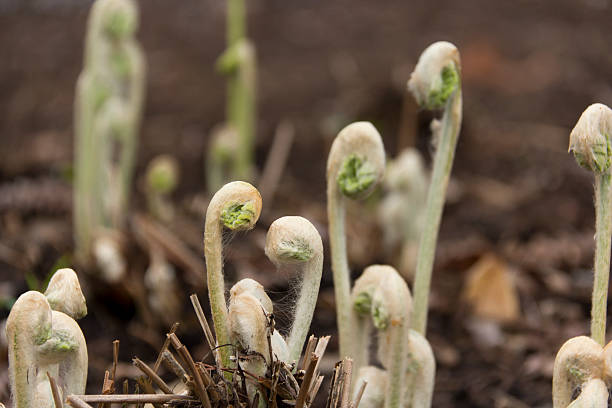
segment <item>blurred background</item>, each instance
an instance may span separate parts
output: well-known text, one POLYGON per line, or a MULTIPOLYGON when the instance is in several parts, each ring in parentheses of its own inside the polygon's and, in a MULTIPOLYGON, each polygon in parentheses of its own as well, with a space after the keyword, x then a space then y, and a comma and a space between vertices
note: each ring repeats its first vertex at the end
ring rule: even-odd
MULTIPOLYGON (((280 308, 279 326, 283 327, 283 312, 292 302, 291 276, 277 274, 262 252, 266 228, 281 215, 305 215, 319 228, 329 257, 325 203, 325 168, 329 147, 338 130, 354 120, 371 120, 382 134, 389 159, 408 147, 418 148, 429 167, 431 159, 429 123, 434 115, 420 111, 406 91, 406 82, 422 50, 436 40, 449 40, 460 49, 462 62, 464 117, 441 230, 434 274, 428 335, 436 356, 438 367, 434 407, 551 407, 552 364, 557 350, 567 338, 588 333, 594 224, 592 175, 578 167, 567 151, 569 133, 582 111, 594 101, 612 105, 612 4, 611 0, 423 1, 312 1, 248 0, 248 33, 256 48, 258 62, 256 164, 261 174, 280 122, 290 123, 295 135, 273 198, 264 202, 264 214, 255 231, 235 237, 227 253, 228 282, 250 275, 272 290, 280 308)), ((84 35, 91 0, 0 0, 0 297, 3 319, 18 294, 41 285, 54 267, 73 264, 71 175, 73 154, 73 109, 76 80, 82 68, 84 35)), ((158 154, 170 154, 179 161, 180 179, 172 200, 177 218, 165 226, 189 253, 174 263, 179 277, 181 336, 199 359, 207 352, 186 295, 196 292, 206 307, 201 245, 204 214, 211 193, 206 190, 204 164, 211 128, 224 120, 226 83, 213 66, 225 47, 225 2, 212 0, 141 0, 139 38, 149 65, 132 206, 133 215, 145 210, 143 179, 147 163, 158 154)), ((131 356, 154 359, 170 324, 145 306, 143 290, 96 284, 85 272, 80 275, 88 298, 89 315, 82 323, 91 359, 88 392, 98 392, 112 356, 111 340, 121 339, 121 375, 132 376, 131 356)), ((369 263, 396 263, 397 255, 384 250, 375 199, 349 210, 359 221, 349 222, 349 261, 356 277, 369 263)), ((336 334, 331 271, 326 260, 321 296, 312 329, 319 335, 336 334)), ((141 279, 148 260, 136 249, 131 251, 130 272, 141 279)), ((0 400, 8 401, 5 353, 0 358, 0 400)), ((337 357, 337 343, 332 341, 327 357, 329 368, 337 357)))

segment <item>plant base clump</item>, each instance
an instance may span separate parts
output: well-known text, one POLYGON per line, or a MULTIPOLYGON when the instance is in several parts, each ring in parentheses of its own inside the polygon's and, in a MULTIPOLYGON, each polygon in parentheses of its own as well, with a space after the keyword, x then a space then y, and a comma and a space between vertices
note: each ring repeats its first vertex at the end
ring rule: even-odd
MULTIPOLYGON (((138 358, 134 358, 133 364, 144 374, 135 379, 136 385, 132 394, 126 379, 121 388, 114 376, 117 363, 118 341, 115 342, 114 362, 112 370, 107 371, 101 394, 95 395, 71 395, 66 399, 73 407, 87 407, 97 403, 152 404, 159 407, 256 407, 260 406, 281 407, 309 407, 320 390, 323 378, 319 370, 319 363, 331 337, 316 338, 311 336, 297 366, 287 364, 276 357, 272 352, 272 341, 269 342, 269 351, 272 359, 263 375, 257 375, 242 368, 243 364, 237 364, 235 368, 222 368, 214 361, 207 362, 196 360, 178 338, 175 332, 178 327, 176 323, 167 335, 167 340, 160 351, 156 363, 151 367, 138 358), (171 381, 163 380, 158 373, 162 365, 176 377, 171 381), (247 384, 255 384, 257 391, 253 399, 247 390, 247 384), (120 394, 115 392, 119 387, 124 391, 120 394)), ((347 359, 336 366, 329 394, 327 406, 334 407, 347 406, 351 376, 351 360, 347 359)), ((218 360, 216 344, 197 297, 193 294, 191 298, 209 346, 213 349, 214 360, 218 360)), ((232 350, 232 359, 241 360, 248 357, 243 353, 232 350)), ((234 347, 229 345, 221 347, 234 347)))

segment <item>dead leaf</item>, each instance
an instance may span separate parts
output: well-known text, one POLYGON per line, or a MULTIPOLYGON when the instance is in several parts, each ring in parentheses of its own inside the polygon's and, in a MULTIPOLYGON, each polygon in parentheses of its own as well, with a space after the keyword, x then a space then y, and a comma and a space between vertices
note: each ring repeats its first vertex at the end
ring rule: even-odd
POLYGON ((472 311, 476 316, 495 320, 499 322, 511 322, 517 320, 520 316, 518 292, 512 278, 512 273, 509 265, 494 254, 489 253, 484 255, 469 269, 467 278, 461 298, 470 305, 472 311))

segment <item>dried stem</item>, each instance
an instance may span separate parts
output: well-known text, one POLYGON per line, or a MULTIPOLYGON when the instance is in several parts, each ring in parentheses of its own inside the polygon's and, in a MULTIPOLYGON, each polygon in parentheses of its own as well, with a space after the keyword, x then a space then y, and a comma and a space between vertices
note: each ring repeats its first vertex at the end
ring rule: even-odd
POLYGON ((312 380, 313 380, 315 371, 319 358, 313 352, 309 360, 310 362, 305 373, 303 382, 302 382, 298 396, 296 400, 295 408, 304 408, 306 401, 306 397, 308 396, 312 380))
POLYGON ((138 358, 133 358, 133 364, 137 367, 154 383, 158 386, 160 390, 166 394, 171 394, 173 393, 169 386, 151 369, 148 365, 138 358))
POLYGON ((177 336, 173 333, 168 335, 173 345, 173 346, 187 364, 191 375, 194 380, 195 384, 194 390, 199 399, 205 408, 211 408, 209 397, 200 374, 191 355, 184 345, 180 342, 177 336))
POLYGON ((46 374, 50 384, 54 403, 55 404, 55 408, 63 408, 63 404, 62 399, 61 392, 55 380, 50 374, 47 370, 46 374))
MULTIPOLYGON (((164 354, 167 350, 171 342, 169 336, 166 336, 166 340, 164 342, 156 360, 152 371, 156 372, 159 368, 163 359, 164 354)), ((179 322, 175 322, 172 326, 168 334, 175 333, 176 333, 180 324, 179 322)))
POLYGON ((351 404, 351 408, 358 408, 361 401, 361 399, 368 384, 368 382, 367 381, 363 381, 361 385, 357 391, 356 396, 353 403, 351 404))
POLYGON ((124 395, 116 394, 111 395, 73 395, 68 397, 69 402, 72 402, 69 400, 79 400, 86 403, 167 403, 171 401, 192 401, 195 399, 191 396, 179 394, 128 394, 124 395))
POLYGON ((215 346, 215 340, 203 310, 200 302, 196 294, 190 295, 190 299, 194 308, 197 317, 205 336, 208 345, 210 349, 213 354, 216 364, 219 364, 220 360, 218 349, 215 346))
POLYGON ((67 403, 71 406, 77 408, 93 408, 92 406, 81 399, 79 398, 82 397, 87 397, 85 396, 80 396, 72 395, 67 397, 67 403))

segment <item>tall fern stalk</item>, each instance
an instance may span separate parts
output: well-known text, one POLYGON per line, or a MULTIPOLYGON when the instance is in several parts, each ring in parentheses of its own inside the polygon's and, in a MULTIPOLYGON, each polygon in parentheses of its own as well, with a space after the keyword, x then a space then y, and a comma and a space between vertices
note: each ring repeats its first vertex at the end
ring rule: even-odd
POLYGON ((570 135, 570 143, 569 150, 573 152, 579 165, 593 172, 595 177, 595 201, 596 221, 594 271, 594 283, 592 299, 591 326, 591 337, 603 347, 605 341, 607 300, 610 268, 611 242, 612 227, 611 198, 612 129, 612 109, 602 104, 592 104, 584 111, 570 135))
POLYGON ((348 356, 355 358, 358 352, 355 344, 356 316, 351 303, 350 295, 351 287, 347 251, 345 224, 345 200, 364 198, 371 193, 383 176, 385 163, 385 154, 381 136, 370 122, 356 122, 342 129, 332 144, 327 163, 327 205, 332 266, 341 358, 348 356))
POLYGON ((253 164, 253 155, 255 132, 256 102, 256 59, 254 45, 246 38, 246 13, 245 0, 227 0, 227 48, 217 61, 217 69, 227 75, 227 90, 226 113, 228 124, 235 130, 237 138, 236 151, 233 163, 233 177, 237 179, 250 180, 253 164))
POLYGON ((414 305, 412 323, 413 329, 424 335, 426 331, 429 293, 437 240, 445 199, 447 187, 451 171, 462 118, 462 103, 459 52, 455 46, 447 42, 437 42, 428 47, 421 56, 408 84, 418 103, 426 109, 434 109, 445 108, 434 160, 432 177, 427 197, 426 210, 423 230, 420 239, 414 285, 414 305))
POLYGON ((236 181, 226 184, 215 194, 211 200, 206 213, 204 240, 204 249, 206 261, 208 292, 214 326, 223 368, 231 367, 230 355, 231 351, 227 345, 231 342, 229 331, 228 312, 225 295, 225 286, 223 270, 223 232, 225 228, 231 231, 245 231, 253 228, 260 216, 262 205, 260 193, 253 186, 245 182, 236 181))
POLYGON ((591 337, 601 345, 603 346, 605 342, 607 300, 609 283, 611 243, 610 239, 612 231, 611 196, 610 198, 611 186, 611 176, 609 171, 595 176, 596 227, 596 234, 595 238, 596 244, 594 266, 594 285, 592 297, 591 326, 591 337))
POLYGON ((93 238, 101 228, 121 228, 126 217, 137 148, 137 138, 144 95, 145 65, 141 50, 134 37, 138 24, 138 11, 132 0, 98 0, 93 5, 88 24, 83 70, 78 79, 75 102, 75 189, 75 203, 74 220, 77 251, 81 258, 89 254, 93 238), (117 151, 115 160, 114 145, 117 151))

